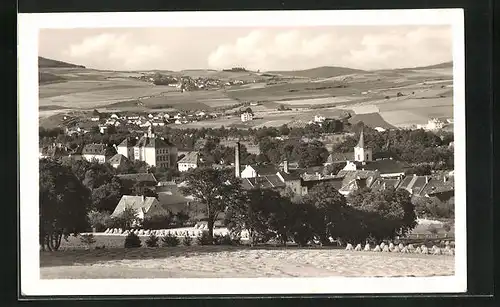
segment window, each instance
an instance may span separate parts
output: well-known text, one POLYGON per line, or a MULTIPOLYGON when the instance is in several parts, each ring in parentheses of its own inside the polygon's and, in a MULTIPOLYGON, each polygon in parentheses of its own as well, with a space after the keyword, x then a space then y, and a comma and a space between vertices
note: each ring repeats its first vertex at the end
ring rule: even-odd
POLYGON ((369 160, 369 154, 367 154, 366 157, 367 160, 369 160))
POLYGON ((361 160, 360 155, 358 155, 358 160, 361 160))

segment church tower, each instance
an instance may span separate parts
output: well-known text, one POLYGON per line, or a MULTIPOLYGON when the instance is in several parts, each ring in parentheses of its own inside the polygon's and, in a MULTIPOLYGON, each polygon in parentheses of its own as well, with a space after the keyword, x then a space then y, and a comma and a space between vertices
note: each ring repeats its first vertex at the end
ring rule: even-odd
POLYGON ((368 148, 365 148, 364 141, 364 136, 363 129, 362 127, 358 144, 354 147, 354 161, 359 162, 367 162, 372 161, 372 150, 368 148))

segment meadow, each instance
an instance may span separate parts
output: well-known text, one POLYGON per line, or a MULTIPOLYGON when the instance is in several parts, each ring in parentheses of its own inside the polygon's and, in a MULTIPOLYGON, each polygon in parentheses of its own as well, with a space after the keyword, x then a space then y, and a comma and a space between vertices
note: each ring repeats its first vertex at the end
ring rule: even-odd
POLYGON ((452 67, 450 63, 434 67, 375 71, 371 72, 328 67, 294 72, 277 72, 287 76, 276 84, 268 83, 274 75, 249 72, 233 72, 209 70, 188 70, 168 73, 181 76, 217 78, 223 80, 244 80, 251 83, 244 85, 230 86, 225 89, 196 91, 181 93, 178 89, 167 86, 156 86, 135 78, 146 72, 120 72, 75 68, 43 68, 43 72, 49 73, 64 80, 40 85, 39 92, 40 117, 50 117, 69 109, 88 110, 92 109, 138 111, 181 110, 185 111, 227 109, 232 113, 241 107, 231 108, 242 103, 258 102, 260 106, 251 106, 257 119, 248 123, 242 123, 239 117, 220 117, 214 120, 190 123, 176 126, 188 128, 211 127, 215 128, 220 126, 244 128, 282 125, 311 121, 316 114, 328 117, 334 116, 334 110, 339 111, 350 109, 359 115, 367 113, 379 113, 382 119, 376 121, 386 126, 404 127, 425 123, 432 117, 453 117, 452 67), (281 104, 292 109, 288 111, 276 111, 281 104))

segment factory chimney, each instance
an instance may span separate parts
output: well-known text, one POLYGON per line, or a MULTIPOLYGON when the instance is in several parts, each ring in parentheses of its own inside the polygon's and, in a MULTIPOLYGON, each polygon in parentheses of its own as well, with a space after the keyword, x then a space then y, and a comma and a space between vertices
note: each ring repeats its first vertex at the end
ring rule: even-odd
POLYGON ((286 160, 284 160, 283 165, 283 170, 285 173, 289 173, 288 165, 288 161, 286 160))
POLYGON ((236 144, 235 149, 235 176, 236 178, 240 178, 241 174, 240 169, 240 143, 239 140, 236 144))

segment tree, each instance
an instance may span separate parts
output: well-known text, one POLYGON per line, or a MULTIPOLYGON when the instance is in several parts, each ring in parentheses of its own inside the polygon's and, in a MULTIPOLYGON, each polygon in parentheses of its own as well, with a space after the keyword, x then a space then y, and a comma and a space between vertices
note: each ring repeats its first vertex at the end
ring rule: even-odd
POLYGON ((93 234, 83 234, 80 239, 82 243, 86 245, 88 250, 90 250, 91 247, 96 241, 93 234))
POLYGON ((349 197, 349 202, 359 216, 367 235, 376 239, 392 239, 397 236, 404 236, 417 225, 416 218, 415 207, 411 200, 409 192, 405 190, 391 188, 380 191, 376 191, 364 190, 349 197))
POLYGON ((213 230, 214 224, 220 213, 225 211, 226 207, 230 206, 237 200, 241 194, 241 188, 240 181, 234 177, 232 170, 217 170, 210 168, 196 168, 187 172, 184 177, 185 186, 181 187, 181 192, 185 195, 195 197, 193 198, 205 205, 208 227, 208 236, 213 239, 213 230))
POLYGON ((85 230, 88 226, 87 215, 89 208, 89 200, 90 192, 78 179, 72 172, 70 168, 52 160, 40 159, 39 178, 39 197, 40 219, 39 237, 42 249, 57 250, 60 246, 62 237, 66 238, 71 234, 76 235, 80 232, 85 230))
POLYGON ((91 194, 92 208, 99 211, 103 211, 112 212, 115 208, 124 193, 124 188, 121 182, 117 177, 113 177, 109 183, 106 183, 92 190, 91 194))
POLYGON ((329 240, 328 241, 329 236, 334 238, 341 237, 344 232, 342 227, 345 223, 346 216, 345 215, 347 204, 345 197, 337 191, 334 185, 330 182, 323 182, 314 187, 304 196, 303 203, 311 205, 316 209, 314 213, 311 216, 315 234, 317 234, 322 244, 328 244, 329 240))
POLYGON ((138 216, 137 212, 134 208, 130 207, 128 207, 124 209, 124 210, 119 216, 112 218, 112 222, 114 223, 114 227, 118 228, 122 228, 124 230, 129 230, 133 228, 138 222, 138 216))
POLYGON ((323 174, 326 175, 334 174, 335 175, 341 170, 345 167, 346 163, 344 162, 340 162, 342 163, 333 163, 328 165, 323 168, 323 174))
POLYGON ((226 222, 229 229, 232 233, 239 234, 244 230, 248 231, 250 243, 252 247, 257 241, 267 241, 271 237, 272 231, 270 224, 271 215, 274 211, 273 209, 281 200, 281 195, 276 191, 261 189, 254 189, 243 192, 238 202, 233 203, 233 205, 228 208, 226 215, 226 222))
POLYGON ((101 212, 94 210, 93 210, 88 213, 88 218, 90 226, 96 231, 99 232, 106 230, 108 227, 111 220, 110 214, 107 212, 101 212))

